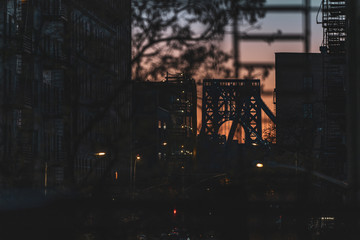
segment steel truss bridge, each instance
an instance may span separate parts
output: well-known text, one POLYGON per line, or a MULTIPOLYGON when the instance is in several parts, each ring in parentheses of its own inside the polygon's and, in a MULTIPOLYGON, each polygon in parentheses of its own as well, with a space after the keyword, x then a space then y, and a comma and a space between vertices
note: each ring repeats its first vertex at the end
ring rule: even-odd
POLYGON ((262 109, 274 124, 275 122, 275 116, 269 109, 262 100, 260 94, 260 80, 256 79, 204 79, 203 84, 202 115, 202 125, 201 134, 208 136, 213 139, 219 139, 219 130, 222 124, 228 121, 233 121, 229 132, 227 141, 227 145, 232 141, 238 124, 239 124, 243 127, 245 134, 245 144, 263 144, 267 145, 269 143, 262 139, 262 124, 261 111, 262 109))

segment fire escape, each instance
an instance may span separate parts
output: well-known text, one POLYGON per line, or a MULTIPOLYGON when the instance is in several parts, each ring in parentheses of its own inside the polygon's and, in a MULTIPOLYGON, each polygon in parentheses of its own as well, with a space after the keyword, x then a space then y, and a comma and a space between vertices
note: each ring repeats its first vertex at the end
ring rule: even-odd
MULTIPOLYGON (((43 79, 36 84, 39 98, 39 109, 41 113, 41 123, 43 127, 40 131, 41 136, 44 147, 41 151, 43 152, 44 156, 42 165, 46 165, 48 169, 47 178, 50 185, 57 185, 63 183, 64 173, 64 165, 65 155, 63 143, 64 130, 63 111, 62 113, 64 86, 64 63, 65 57, 63 49, 63 41, 61 33, 64 29, 67 22, 65 5, 60 1, 56 2, 44 1, 40 1, 37 6, 41 9, 41 28, 42 32, 37 36, 32 37, 37 40, 36 44, 37 48, 34 51, 35 56, 39 55, 42 57, 36 63, 42 66, 41 78, 43 79), (54 29, 59 30, 59 35, 46 33, 54 29)), ((33 32, 34 36, 37 33, 33 32)))
POLYGON ((345 54, 346 28, 346 0, 323 0, 323 23, 322 21, 323 28, 323 35, 324 43, 327 48, 327 52, 330 54, 345 54))
POLYGON ((345 76, 345 66, 346 62, 345 53, 346 31, 346 1, 332 0, 324 0, 322 4, 323 13, 322 20, 324 45, 322 48, 324 53, 324 77, 325 113, 325 119, 324 160, 324 172, 331 175, 338 177, 344 173, 344 164, 345 158, 344 141, 343 137, 346 131, 345 120, 346 107, 345 102, 346 99, 344 86, 345 76))

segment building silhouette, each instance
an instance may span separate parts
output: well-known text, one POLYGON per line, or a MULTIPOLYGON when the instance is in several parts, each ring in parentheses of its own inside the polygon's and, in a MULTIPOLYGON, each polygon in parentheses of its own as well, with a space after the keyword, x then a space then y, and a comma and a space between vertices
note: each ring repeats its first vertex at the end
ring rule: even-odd
MULTIPOLYGON (((322 143, 324 136, 324 95, 323 90, 324 86, 323 75, 323 56, 319 53, 303 54, 305 53, 275 53, 276 71, 276 100, 275 98, 277 119, 276 132, 276 139, 277 145, 288 151, 296 152, 300 155, 308 155, 320 162, 320 157, 322 149, 322 143)), ((304 165, 303 160, 299 159, 298 165, 304 165)))
MULTIPOLYGON (((322 1, 322 12, 323 44, 320 48, 321 53, 276 53, 276 109, 278 122, 277 127, 277 143, 295 152, 302 149, 303 155, 307 157, 308 166, 334 178, 343 180, 347 179, 346 142, 346 94, 345 84, 347 76, 346 69, 346 51, 347 32, 346 25, 347 21, 345 1, 322 1)), ((299 164, 307 164, 303 162, 299 164)))
POLYGON ((1 125, 0 156, 1 169, 0 186, 5 188, 22 187, 41 189, 64 189, 93 184, 106 175, 110 176, 121 169, 121 163, 127 161, 125 151, 128 138, 126 132, 130 109, 130 64, 131 52, 130 1, 36 0, 5 0, 0 3, 1 16, 0 21, 0 47, 2 52, 0 66, 1 81, 0 92, 1 105, 0 116, 1 125))
POLYGON ((150 184, 149 179, 155 180, 156 178, 160 181, 178 176, 185 172, 190 173, 195 166, 196 152, 197 116, 196 112, 197 104, 196 85, 194 80, 183 74, 168 75, 165 81, 159 82, 134 82, 133 107, 133 156, 141 155, 141 159, 137 165, 137 171, 143 171, 138 173, 136 178, 146 178, 146 184, 150 184))
MULTIPOLYGON (((330 57, 325 53, 276 53, 276 106, 277 126, 276 131, 277 141, 277 145, 285 151, 297 153, 296 165, 304 167, 311 168, 333 177, 343 180, 346 176, 345 119, 345 112, 344 108, 345 95, 341 96, 344 89, 343 85, 339 85, 336 90, 332 92, 328 90, 332 84, 334 78, 338 77, 337 81, 342 84, 344 77, 341 72, 334 74, 334 70, 326 68, 326 62, 330 57)), ((337 68, 341 68, 340 64, 337 68)))

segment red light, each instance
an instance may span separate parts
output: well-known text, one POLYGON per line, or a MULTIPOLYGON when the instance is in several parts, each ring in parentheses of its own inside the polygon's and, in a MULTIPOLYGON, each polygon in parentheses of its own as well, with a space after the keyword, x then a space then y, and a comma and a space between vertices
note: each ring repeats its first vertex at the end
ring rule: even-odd
POLYGON ((174 216, 175 214, 176 216, 177 211, 175 208, 173 211, 174 216))

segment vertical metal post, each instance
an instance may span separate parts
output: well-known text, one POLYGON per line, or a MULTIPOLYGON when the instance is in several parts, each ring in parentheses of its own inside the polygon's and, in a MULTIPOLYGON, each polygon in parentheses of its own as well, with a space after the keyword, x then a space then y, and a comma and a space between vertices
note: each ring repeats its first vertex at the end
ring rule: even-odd
POLYGON ((233 63, 235 74, 234 73, 235 78, 239 78, 240 63, 239 54, 239 41, 238 22, 238 12, 237 5, 234 0, 233 2, 232 0, 233 21, 233 43, 234 59, 234 63, 233 63))
POLYGON ((311 19, 310 12, 311 0, 302 0, 304 1, 304 5, 305 7, 303 16, 304 26, 303 24, 304 30, 304 36, 305 34, 304 43, 304 51, 305 53, 309 53, 310 51, 310 40, 311 34, 310 17, 311 19))
POLYGON ((134 184, 133 182, 134 178, 133 180, 134 172, 134 166, 132 157, 132 153, 131 155, 130 166, 130 190, 129 188, 130 192, 130 198, 133 199, 134 195, 134 184))
POLYGON ((349 104, 347 104, 347 143, 348 147, 347 151, 348 155, 349 170, 349 180, 352 187, 350 197, 354 206, 360 207, 360 166, 359 162, 360 152, 360 129, 358 125, 360 117, 360 87, 359 83, 360 79, 359 57, 360 51, 359 45, 360 39, 360 31, 357 25, 360 19, 360 3, 356 0, 350 0, 348 3, 349 26, 347 54, 348 56, 348 60, 349 74, 347 82, 347 100, 349 104))
MULTIPOLYGON (((133 142, 133 131, 134 131, 133 127, 134 113, 132 107, 132 100, 133 102, 132 98, 130 101, 131 107, 130 105, 131 115, 133 117, 130 117, 130 135, 129 133, 130 141, 130 162, 129 171, 130 169, 129 175, 130 179, 129 180, 129 198, 132 194, 133 190, 133 186, 132 182, 133 178, 133 153, 134 149, 133 142)), ((132 96, 135 96, 134 91, 133 93, 135 86, 134 84, 131 84, 131 88, 130 90, 132 94, 132 96)))
POLYGON ((46 161, 45 164, 45 169, 44 184, 44 189, 45 187, 44 192, 45 197, 47 195, 47 191, 48 177, 48 166, 46 161))
POLYGON ((134 199, 136 187, 135 183, 136 179, 136 160, 137 160, 135 157, 134 162, 133 167, 134 165, 133 174, 133 196, 132 196, 134 199))

